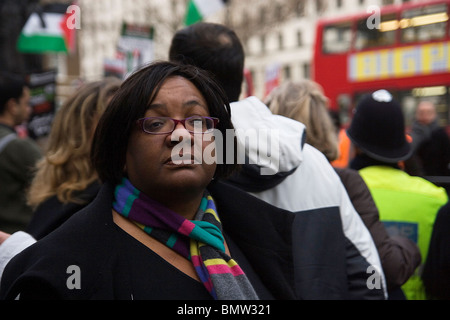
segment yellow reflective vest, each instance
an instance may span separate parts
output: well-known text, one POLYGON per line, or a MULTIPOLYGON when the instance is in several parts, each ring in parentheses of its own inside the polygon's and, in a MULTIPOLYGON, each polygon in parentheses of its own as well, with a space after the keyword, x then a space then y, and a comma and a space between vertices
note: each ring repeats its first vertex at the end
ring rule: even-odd
POLYGON ((386 166, 369 166, 359 171, 370 191, 379 211, 380 217, 390 235, 403 235, 414 241, 418 245, 422 258, 422 263, 416 270, 414 274, 402 287, 403 290, 408 300, 421 300, 425 299, 425 294, 422 282, 420 276, 424 261, 426 259, 433 226, 438 210, 442 206, 447 202, 448 198, 447 194, 444 188, 439 187, 422 178, 411 176, 401 170, 386 166))

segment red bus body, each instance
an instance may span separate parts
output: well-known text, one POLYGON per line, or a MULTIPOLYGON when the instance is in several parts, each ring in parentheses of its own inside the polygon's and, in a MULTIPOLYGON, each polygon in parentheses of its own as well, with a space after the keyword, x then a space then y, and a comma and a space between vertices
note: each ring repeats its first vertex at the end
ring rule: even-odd
MULTIPOLYGON (((393 42, 386 45, 375 45, 369 48, 357 48, 357 33, 363 34, 364 22, 373 22, 376 16, 374 11, 366 13, 332 19, 324 19, 317 22, 316 38, 312 68, 312 78, 323 87, 326 95, 330 100, 330 110, 347 113, 347 119, 351 118, 351 112, 362 94, 381 89, 391 90, 398 99, 396 93, 417 88, 440 87, 446 90, 440 99, 442 124, 449 125, 448 116, 450 77, 450 31, 448 18, 450 14, 450 0, 426 1, 387 6, 381 8, 379 18, 388 17, 383 23, 393 42), (333 30, 332 26, 346 26, 342 29, 347 31, 348 47, 340 52, 325 53, 324 34, 325 30, 333 30), (407 33, 412 34, 418 33, 418 27, 424 27, 419 23, 431 25, 426 19, 440 19, 439 30, 441 34, 438 39, 411 41, 407 38, 407 33), (419 11, 426 13, 417 17, 405 19, 405 15, 419 11), (445 12, 441 12, 426 14, 427 10, 446 7, 445 12), (342 110, 342 97, 347 97, 349 102, 346 110, 342 110), (441 33, 445 22, 445 35, 441 33)), ((334 44, 338 46, 344 41, 334 40, 334 44)), ((383 32, 378 34, 384 36, 383 32)))

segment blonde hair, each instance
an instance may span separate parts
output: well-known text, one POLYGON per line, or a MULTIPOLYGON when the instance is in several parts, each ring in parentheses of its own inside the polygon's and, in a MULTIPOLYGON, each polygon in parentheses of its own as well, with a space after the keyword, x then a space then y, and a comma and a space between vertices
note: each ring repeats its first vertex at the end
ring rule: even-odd
POLYGON ((119 79, 110 77, 103 80, 82 85, 57 111, 53 121, 45 156, 37 163, 35 174, 27 195, 28 204, 34 208, 52 196, 56 195, 59 201, 63 203, 73 202, 82 204, 83 200, 76 198, 76 192, 83 190, 99 178, 90 162, 90 151, 93 134, 99 118, 106 108, 110 98, 119 87, 121 83, 119 79))
POLYGON ((306 127, 306 142, 316 148, 324 154, 329 161, 337 159, 339 155, 338 138, 335 125, 333 122, 328 109, 328 99, 324 94, 322 88, 315 82, 308 80, 302 80, 297 82, 292 81, 288 81, 273 90, 266 99, 265 103, 274 114, 285 116, 303 123, 306 127))

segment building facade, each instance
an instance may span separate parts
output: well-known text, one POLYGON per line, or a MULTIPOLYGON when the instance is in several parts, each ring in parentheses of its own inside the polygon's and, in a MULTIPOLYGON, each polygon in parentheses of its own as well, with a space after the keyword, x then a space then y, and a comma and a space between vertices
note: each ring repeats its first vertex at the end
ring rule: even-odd
MULTIPOLYGON (((277 73, 280 82, 286 79, 298 80, 311 77, 311 63, 313 56, 313 51, 315 35, 315 25, 318 19, 328 17, 337 17, 366 11, 372 6, 380 6, 408 2, 404 0, 335 0, 318 1, 314 0, 292 1, 278 1, 279 5, 290 5, 290 11, 281 16, 279 21, 271 25, 270 29, 264 29, 248 38, 245 44, 247 57, 246 66, 253 76, 254 94, 259 97, 264 97, 267 93, 266 83, 277 73)), ((261 15, 270 10, 264 10, 264 6, 271 8, 270 12, 277 12, 276 5, 274 9, 274 1, 258 0, 260 7, 259 11, 261 15)), ((261 16, 261 21, 266 20, 261 16)))
MULTIPOLYGON (((254 89, 253 94, 262 98, 266 93, 266 84, 268 76, 279 75, 279 80, 309 78, 311 73, 311 64, 315 33, 315 24, 318 18, 331 17, 366 11, 372 4, 378 6, 406 2, 406 0, 249 0, 245 1, 229 0, 227 8, 208 18, 207 21, 225 24, 236 30, 244 45, 246 53, 246 66, 253 78, 254 89)), ((57 2, 69 4, 74 3, 80 7, 81 28, 77 32, 76 50, 68 54, 47 54, 42 57, 43 68, 56 68, 58 72, 58 92, 57 97, 61 101, 72 92, 80 81, 97 80, 105 76, 105 59, 115 59, 123 23, 154 28, 152 59, 166 59, 171 38, 175 31, 183 27, 183 20, 188 0, 79 0, 75 1, 63 0, 40 0, 40 4, 57 2)), ((34 5, 38 0, 20 0, 34 5)))

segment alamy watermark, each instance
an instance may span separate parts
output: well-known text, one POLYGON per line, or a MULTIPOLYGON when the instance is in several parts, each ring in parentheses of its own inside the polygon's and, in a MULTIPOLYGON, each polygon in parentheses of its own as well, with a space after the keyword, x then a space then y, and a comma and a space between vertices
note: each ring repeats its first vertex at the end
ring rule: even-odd
MULTIPOLYGON (((280 150, 279 131, 271 129, 227 129, 224 137, 221 131, 214 129, 211 133, 186 134, 186 130, 174 130, 171 136, 171 140, 179 143, 174 146, 171 153, 171 159, 173 163, 177 165, 188 164, 200 164, 204 163, 209 164, 248 164, 260 166, 260 175, 273 175, 279 172, 280 150), (234 141, 237 137, 237 148, 234 147, 234 141), (202 148, 205 143, 209 143, 206 147, 202 148)), ((193 132, 201 132, 200 128, 196 128, 193 132)))
POLYGON ((71 265, 67 267, 66 272, 69 275, 66 281, 66 285, 69 290, 77 289, 81 289, 81 270, 79 266, 75 265, 71 265))
MULTIPOLYGON (((76 29, 81 29, 81 8, 77 5, 71 5, 67 7, 66 13, 71 15, 67 18, 66 24, 67 28, 71 30, 76 29)), ((367 13, 371 14, 367 20, 366 24, 368 29, 372 30, 373 29, 380 29, 381 19, 381 8, 376 5, 370 5, 367 9, 367 13)))
MULTIPOLYGON (((66 281, 66 285, 69 290, 81 290, 81 268, 77 265, 71 265, 67 267, 66 272, 69 276, 68 276, 66 281)), ((370 290, 378 289, 379 291, 382 287, 382 278, 380 272, 372 265, 367 268, 366 273, 369 275, 366 282, 366 287, 370 290)))
POLYGON ((379 289, 378 290, 382 288, 382 280, 381 273, 372 265, 367 268, 366 273, 369 274, 366 284, 367 288, 371 290, 375 289, 379 289))
POLYGON ((381 10, 380 6, 372 5, 367 8, 367 13, 371 14, 368 18, 366 22, 366 25, 369 30, 378 29, 380 29, 381 21, 381 10))
POLYGON ((81 29, 81 9, 79 6, 75 5, 71 5, 67 7, 66 13, 69 14, 69 15, 66 21, 66 25, 69 30, 77 29, 81 29))

